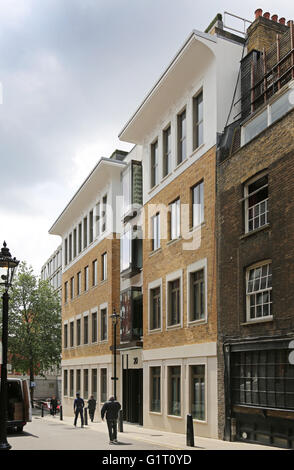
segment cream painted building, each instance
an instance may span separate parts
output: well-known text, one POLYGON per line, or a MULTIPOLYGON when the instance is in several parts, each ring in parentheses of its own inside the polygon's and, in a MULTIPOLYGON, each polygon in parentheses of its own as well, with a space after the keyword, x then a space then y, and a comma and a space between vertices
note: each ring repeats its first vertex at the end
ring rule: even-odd
POLYGON ((192 414, 195 426, 195 435, 217 438, 218 434, 216 266, 215 215, 215 178, 217 133, 222 132, 227 122, 243 49, 243 40, 218 28, 212 28, 211 34, 193 31, 170 64, 120 133, 120 139, 142 147, 143 187, 143 348, 138 363, 143 370, 143 426, 182 433, 186 432, 186 415, 192 414))

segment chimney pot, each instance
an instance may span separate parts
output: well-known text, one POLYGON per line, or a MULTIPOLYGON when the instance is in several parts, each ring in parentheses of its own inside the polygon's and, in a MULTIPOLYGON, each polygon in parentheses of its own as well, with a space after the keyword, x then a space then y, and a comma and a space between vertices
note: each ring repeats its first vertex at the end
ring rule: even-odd
POLYGON ((279 19, 279 23, 284 25, 286 20, 285 19, 284 17, 283 17, 279 19))
POLYGON ((256 19, 261 16, 262 16, 262 11, 264 11, 260 8, 258 8, 255 12, 255 19, 256 19))
POLYGON ((263 15, 264 18, 269 19, 270 19, 270 13, 269 12, 265 12, 263 15))
POLYGON ((278 15, 275 14, 271 16, 271 20, 272 20, 276 22, 277 22, 278 19, 278 15))

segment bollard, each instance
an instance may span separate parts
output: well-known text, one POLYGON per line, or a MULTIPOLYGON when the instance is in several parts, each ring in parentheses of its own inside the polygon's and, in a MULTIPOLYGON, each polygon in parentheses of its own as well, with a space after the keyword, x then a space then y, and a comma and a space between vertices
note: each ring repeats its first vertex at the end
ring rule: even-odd
POLYGON ((60 420, 63 420, 63 414, 62 405, 60 405, 60 420))
POLYGON ((42 404, 41 409, 41 417, 44 417, 44 408, 42 404))
POLYGON ((193 419, 191 414, 188 414, 187 417, 187 424, 186 441, 186 445, 192 447, 194 447, 194 434, 193 423, 193 419))
POLYGON ((121 409, 119 412, 119 432, 123 432, 123 413, 121 409))
POLYGON ((84 424, 87 425, 88 425, 88 420, 87 407, 85 407, 84 410, 84 424))

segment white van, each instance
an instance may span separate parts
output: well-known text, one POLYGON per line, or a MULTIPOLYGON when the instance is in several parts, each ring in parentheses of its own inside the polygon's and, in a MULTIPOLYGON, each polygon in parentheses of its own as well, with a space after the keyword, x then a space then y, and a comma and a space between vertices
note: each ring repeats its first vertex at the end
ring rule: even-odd
POLYGON ((23 431, 23 426, 28 422, 32 421, 32 411, 29 388, 27 379, 7 377, 7 382, 8 408, 8 418, 7 429, 15 429, 19 432, 23 431))

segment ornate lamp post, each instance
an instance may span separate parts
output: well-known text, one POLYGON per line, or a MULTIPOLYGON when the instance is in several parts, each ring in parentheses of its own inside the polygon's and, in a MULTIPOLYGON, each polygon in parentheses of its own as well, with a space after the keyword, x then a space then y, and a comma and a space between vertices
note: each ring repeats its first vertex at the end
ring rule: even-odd
POLYGON ((14 274, 19 262, 16 258, 12 258, 5 241, 4 242, 0 254, 0 287, 4 288, 4 292, 2 296, 3 305, 2 326, 2 353, 1 376, 0 407, 0 450, 8 450, 12 447, 7 441, 7 407, 8 403, 7 388, 7 361, 8 339, 8 307, 9 299, 8 290, 12 283, 14 274))
POLYGON ((116 358, 117 345, 116 340, 116 328, 121 315, 117 314, 115 309, 114 307, 113 312, 113 314, 109 316, 112 320, 113 328, 113 375, 112 379, 114 382, 114 394, 115 400, 117 397, 117 388, 116 384, 118 379, 117 377, 116 358))

